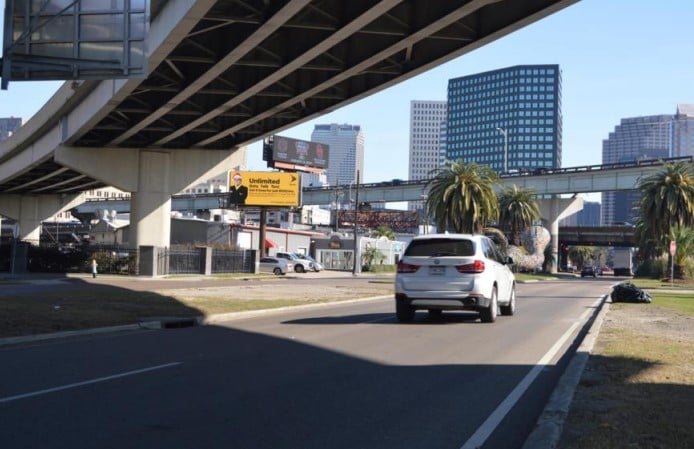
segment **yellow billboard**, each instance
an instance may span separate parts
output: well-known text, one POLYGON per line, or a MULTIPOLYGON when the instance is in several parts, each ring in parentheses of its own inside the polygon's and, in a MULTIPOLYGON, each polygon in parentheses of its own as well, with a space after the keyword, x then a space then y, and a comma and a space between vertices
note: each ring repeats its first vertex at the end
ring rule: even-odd
POLYGON ((234 170, 228 172, 228 206, 268 206, 287 207, 300 206, 301 181, 299 173, 271 172, 261 172, 239 171, 234 170))

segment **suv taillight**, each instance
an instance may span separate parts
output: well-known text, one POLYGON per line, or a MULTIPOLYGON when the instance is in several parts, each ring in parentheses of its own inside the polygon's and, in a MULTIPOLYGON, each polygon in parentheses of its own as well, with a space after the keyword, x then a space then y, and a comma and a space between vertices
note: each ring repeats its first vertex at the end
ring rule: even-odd
POLYGON ((455 267, 458 272, 463 273, 480 273, 484 272, 485 266, 484 261, 480 260, 476 260, 469 264, 459 265, 455 267))
POLYGON ((405 263, 401 261, 401 262, 398 263, 397 268, 397 272, 400 273, 414 273, 421 267, 418 265, 416 265, 405 263))

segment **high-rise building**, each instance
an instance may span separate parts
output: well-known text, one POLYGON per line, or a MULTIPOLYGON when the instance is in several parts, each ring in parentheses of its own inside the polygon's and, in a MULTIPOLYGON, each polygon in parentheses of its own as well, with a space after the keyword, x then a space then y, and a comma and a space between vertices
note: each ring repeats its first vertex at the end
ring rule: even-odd
MULTIPOLYGON (((602 153, 602 164, 636 161, 640 159, 656 159, 669 157, 672 153, 673 115, 657 115, 622 119, 621 121, 603 142, 602 153)), ((602 192, 601 225, 610 225, 624 222, 633 223, 638 215, 638 203, 640 196, 637 190, 630 191, 602 192)))
MULTIPOLYGON (((412 100, 410 104, 410 131, 409 154, 409 167, 408 180, 421 180, 430 178, 433 170, 441 165, 445 159, 445 146, 442 153, 442 136, 445 140, 447 101, 430 101, 412 100)), ((421 201, 410 202, 409 209, 415 210, 421 207, 421 201)))
POLYGON ((671 157, 694 156, 694 104, 680 104, 672 121, 672 146, 671 157))
POLYGON ((585 201, 582 210, 561 220, 559 224, 561 226, 599 226, 600 222, 600 216, 601 204, 598 202, 593 202, 585 201))
POLYGON ((356 172, 360 170, 360 180, 364 180, 364 136, 360 125, 338 124, 315 125, 310 141, 329 145, 328 160, 328 165, 326 169, 326 178, 329 185, 344 185, 356 181, 356 172))
POLYGON ((520 65, 452 79, 448 82, 448 102, 446 148, 446 159, 453 160, 462 159, 466 162, 474 162, 488 165, 498 172, 511 171, 523 169, 554 168, 561 167, 562 157, 561 72, 558 65, 520 65))
POLYGON ((410 106, 410 137, 409 160, 409 180, 415 180, 428 179, 431 175, 431 171, 443 163, 446 154, 441 154, 441 138, 442 130, 445 134, 445 124, 447 112, 447 101, 428 101, 412 100, 410 106))
POLYGON ((9 136, 22 126, 22 118, 10 117, 8 118, 0 118, 0 141, 7 139, 9 136))

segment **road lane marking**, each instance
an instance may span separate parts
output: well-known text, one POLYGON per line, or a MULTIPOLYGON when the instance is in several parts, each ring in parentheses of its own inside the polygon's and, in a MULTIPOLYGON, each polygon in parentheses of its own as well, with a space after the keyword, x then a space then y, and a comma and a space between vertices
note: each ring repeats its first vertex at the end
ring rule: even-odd
POLYGON ((22 394, 3 398, 0 398, 0 403, 4 403, 12 401, 41 395, 59 391, 102 382, 124 377, 161 369, 179 365, 183 362, 171 362, 173 363, 164 364, 146 368, 116 374, 85 381, 65 385, 37 391, 22 394))
POLYGON ((587 309, 536 364, 514 389, 465 443, 460 449, 477 449, 481 447, 504 418, 537 377, 545 368, 554 356, 559 352, 561 348, 574 332, 594 310, 603 299, 600 298, 587 309))

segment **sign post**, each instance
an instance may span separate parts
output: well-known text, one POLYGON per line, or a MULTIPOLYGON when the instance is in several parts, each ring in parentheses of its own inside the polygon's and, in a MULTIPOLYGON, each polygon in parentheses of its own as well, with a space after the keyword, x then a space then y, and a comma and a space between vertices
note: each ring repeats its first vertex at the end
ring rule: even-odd
POLYGON ((677 246, 675 241, 673 239, 670 243, 669 250, 671 258, 671 272, 670 281, 672 285, 674 282, 674 262, 676 251, 677 246))

